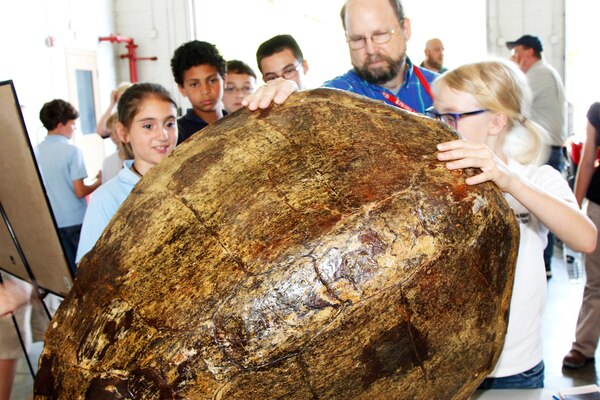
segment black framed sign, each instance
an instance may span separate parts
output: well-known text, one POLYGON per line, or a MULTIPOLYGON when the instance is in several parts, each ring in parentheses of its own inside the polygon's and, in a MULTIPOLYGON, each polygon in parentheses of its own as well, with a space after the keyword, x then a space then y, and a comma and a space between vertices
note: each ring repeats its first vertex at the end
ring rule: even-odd
POLYGON ((0 269, 29 282, 35 281, 39 287, 64 297, 71 288, 73 279, 60 240, 58 231, 44 187, 40 172, 35 161, 34 151, 27 133, 20 107, 12 81, 1 81, 0 86, 0 134, 3 154, 0 158, 0 269))

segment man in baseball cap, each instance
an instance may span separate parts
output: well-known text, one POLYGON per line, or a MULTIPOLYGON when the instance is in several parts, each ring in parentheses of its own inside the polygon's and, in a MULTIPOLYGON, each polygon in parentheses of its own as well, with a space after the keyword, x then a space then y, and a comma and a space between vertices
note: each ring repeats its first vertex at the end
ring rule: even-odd
MULTIPOLYGON (((531 120, 541 125, 550 135, 550 156, 546 163, 561 172, 564 165, 562 146, 566 138, 567 104, 564 86, 558 73, 553 67, 546 63, 542 56, 543 47, 539 37, 530 35, 525 35, 514 41, 505 43, 512 52, 512 59, 521 69, 526 74, 533 96, 531 107, 531 120)), ((544 252, 547 278, 552 276, 551 267, 554 245, 554 238, 551 232, 548 236, 548 244, 544 252)))
POLYGON ((529 35, 525 35, 514 41, 510 42, 506 42, 506 46, 507 46, 509 50, 513 50, 517 46, 523 46, 524 48, 528 48, 532 49, 539 54, 543 51, 543 47, 541 42, 539 38, 535 36, 529 35))

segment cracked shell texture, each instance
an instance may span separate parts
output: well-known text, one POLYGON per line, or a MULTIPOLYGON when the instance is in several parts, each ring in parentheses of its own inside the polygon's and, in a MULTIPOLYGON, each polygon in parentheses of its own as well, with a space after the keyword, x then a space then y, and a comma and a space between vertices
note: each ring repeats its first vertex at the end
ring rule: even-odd
POLYGON ((493 367, 501 349, 506 326, 518 241, 518 226, 501 193, 491 183, 469 187, 463 182, 471 170, 450 172, 435 157, 436 143, 456 139, 455 133, 441 123, 341 91, 320 89, 296 93, 283 105, 256 112, 241 110, 212 124, 179 147, 140 181, 103 233, 93 250, 83 258, 74 287, 50 323, 34 389, 36 399, 467 399, 493 367))

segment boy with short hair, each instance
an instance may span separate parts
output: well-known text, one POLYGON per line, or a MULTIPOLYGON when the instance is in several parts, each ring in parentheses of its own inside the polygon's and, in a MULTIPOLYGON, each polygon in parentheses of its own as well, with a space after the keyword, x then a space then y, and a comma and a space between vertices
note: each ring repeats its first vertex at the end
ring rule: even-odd
POLYGON ((308 71, 308 63, 304 59, 303 54, 296 40, 289 34, 277 35, 264 42, 258 47, 256 55, 258 67, 262 74, 263 80, 266 83, 280 77, 295 81, 301 91, 305 88, 305 76, 308 71))
POLYGON ((227 73, 226 62, 214 45, 203 41, 193 40, 182 45, 176 49, 171 60, 171 67, 174 78, 180 92, 183 96, 188 98, 192 106, 185 115, 178 119, 178 144, 213 122, 228 114, 222 109, 223 83, 227 73))
POLYGON ((79 115, 76 109, 69 103, 60 99, 56 99, 44 104, 40 111, 39 118, 48 132, 47 138, 35 147, 34 152, 43 178, 44 184, 57 225, 66 256, 73 275, 76 271, 75 258, 81 228, 87 205, 85 197, 94 191, 101 183, 101 172, 92 185, 86 185, 83 180, 88 177, 82 152, 79 148, 69 143, 76 129, 75 123, 79 115))
POLYGON ((231 113, 243 107, 241 101, 248 95, 254 92, 256 85, 256 74, 249 65, 239 60, 229 60, 227 63, 227 75, 223 98, 223 104, 227 113, 231 113))

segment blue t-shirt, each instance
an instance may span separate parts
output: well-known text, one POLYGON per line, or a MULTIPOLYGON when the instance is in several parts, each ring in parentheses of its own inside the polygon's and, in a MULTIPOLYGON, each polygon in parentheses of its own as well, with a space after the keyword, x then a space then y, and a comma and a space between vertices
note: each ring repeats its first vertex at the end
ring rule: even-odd
POLYGON ((136 174, 130 170, 133 160, 126 160, 124 163, 124 168, 119 171, 118 175, 95 190, 91 198, 90 203, 84 218, 76 258, 77 264, 85 254, 91 250, 114 215, 140 179, 136 174))
MULTIPOLYGON (((396 97, 417 112, 422 113, 433 104, 433 100, 421 83, 418 77, 414 72, 412 63, 407 57, 406 62, 407 66, 403 85, 397 93, 394 93, 384 87, 369 83, 361 78, 352 70, 343 75, 337 77, 324 83, 323 87, 342 89, 348 91, 368 97, 375 100, 380 100, 393 105, 386 99, 382 93, 384 91, 396 97)), ((421 71, 426 81, 430 83, 439 75, 423 68, 416 67, 421 71)))
POLYGON ((81 150, 75 146, 70 144, 68 139, 64 136, 56 134, 47 136, 42 142, 35 147, 34 152, 43 180, 44 184, 56 222, 59 228, 81 225, 86 211, 87 205, 85 198, 78 198, 74 189, 73 181, 87 178, 87 173, 81 150))

